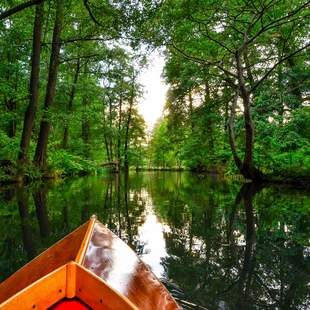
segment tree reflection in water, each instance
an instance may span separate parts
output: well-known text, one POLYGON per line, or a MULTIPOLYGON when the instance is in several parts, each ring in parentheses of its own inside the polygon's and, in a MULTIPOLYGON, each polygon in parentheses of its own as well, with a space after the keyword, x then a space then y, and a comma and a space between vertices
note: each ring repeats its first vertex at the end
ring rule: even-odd
POLYGON ((309 243, 310 231, 310 199, 306 192, 280 187, 259 188, 251 184, 241 184, 217 180, 213 177, 200 178, 186 173, 141 173, 128 176, 116 175, 104 178, 94 177, 70 180, 57 184, 39 184, 25 189, 15 188, 3 189, 0 193, 0 232, 2 237, 0 241, 0 280, 4 279, 33 257, 88 219, 91 214, 96 213, 98 218, 131 246, 162 280, 185 308, 195 308, 194 304, 206 309, 306 309, 310 307, 309 281, 310 265, 309 243))

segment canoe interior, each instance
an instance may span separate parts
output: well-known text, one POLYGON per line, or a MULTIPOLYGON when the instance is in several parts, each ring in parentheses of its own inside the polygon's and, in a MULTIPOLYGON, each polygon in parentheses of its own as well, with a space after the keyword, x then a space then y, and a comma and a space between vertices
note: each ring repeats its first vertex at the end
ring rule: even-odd
POLYGON ((0 304, 18 292, 30 285, 34 282, 56 269, 71 261, 75 260, 84 238, 88 227, 88 223, 86 223, 71 233, 51 247, 20 269, 5 281, 0 284, 0 304))
POLYGON ((22 304, 24 309, 111 309, 137 310, 137 308, 127 299, 114 290, 101 279, 83 267, 74 262, 70 262, 35 282, 0 305, 0 310, 12 310, 19 309, 22 304), (65 299, 72 299, 69 302, 65 299))
POLYGON ((8 302, 21 302, 20 298, 25 298, 24 292, 32 289, 32 296, 39 299, 37 303, 32 297, 29 303, 29 309, 47 309, 66 297, 71 298, 77 297, 93 309, 161 309, 172 310, 180 308, 168 291, 155 276, 126 244, 96 219, 94 217, 86 223, 48 249, 0 284, 0 310, 17 308, 7 308, 8 302), (104 292, 109 298, 113 298, 113 307, 107 303, 104 307, 104 299, 100 290, 92 289, 100 286, 105 288, 104 292), (51 285, 55 282, 56 286, 51 285))

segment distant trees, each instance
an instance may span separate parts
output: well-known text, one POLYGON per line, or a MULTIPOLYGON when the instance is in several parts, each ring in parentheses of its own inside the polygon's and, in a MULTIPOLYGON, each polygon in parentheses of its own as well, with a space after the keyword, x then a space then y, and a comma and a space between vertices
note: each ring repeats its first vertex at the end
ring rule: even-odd
MULTIPOLYGON (((211 1, 166 1, 155 11, 153 19, 145 23, 147 29, 146 40, 156 45, 165 45, 167 49, 166 77, 173 91, 177 93, 175 101, 183 110, 183 104, 187 101, 189 108, 194 96, 201 104, 206 103, 209 119, 204 121, 205 139, 213 138, 212 129, 217 121, 213 116, 217 115, 225 119, 222 128, 227 136, 236 167, 245 178, 259 181, 264 178, 264 173, 259 166, 256 152, 257 146, 256 142, 261 133, 255 129, 258 116, 256 109, 260 97, 268 88, 279 95, 284 92, 299 103, 293 108, 301 107, 306 95, 306 68, 298 79, 296 75, 284 78, 283 73, 296 72, 297 64, 305 63, 307 56, 306 51, 309 46, 308 25, 307 18, 309 14, 307 1, 262 1, 262 2, 234 1, 215 3, 211 1), (237 120, 244 129, 238 128, 240 133, 235 133, 237 120), (303 75, 303 83, 295 83, 303 75), (205 99, 200 95, 205 89, 205 99)), ((269 121, 281 112, 285 122, 290 119, 291 109, 287 110, 290 101, 282 98, 282 108, 273 110, 273 116, 269 115, 269 121), (283 109, 288 111, 284 116, 283 109)), ((212 153, 212 141, 210 139, 207 152, 212 153)))

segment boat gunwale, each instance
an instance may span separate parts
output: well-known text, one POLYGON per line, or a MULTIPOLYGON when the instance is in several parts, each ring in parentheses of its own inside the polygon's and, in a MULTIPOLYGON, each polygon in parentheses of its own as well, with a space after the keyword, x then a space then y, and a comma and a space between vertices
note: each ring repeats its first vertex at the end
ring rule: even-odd
MULTIPOLYGON (((61 266, 49 273, 43 276, 28 286, 19 291, 0 304, 0 310, 4 310, 7 305, 8 307, 10 303, 17 297, 27 293, 29 291, 41 283, 59 273, 60 271, 65 270, 66 275, 65 284, 64 290, 65 296, 56 301, 56 303, 65 297, 68 293, 67 291, 68 287, 68 277, 70 272, 70 268, 74 267, 74 273, 75 273, 73 281, 75 281, 75 286, 77 281, 76 279, 79 269, 81 270, 89 276, 89 278, 94 278, 103 285, 120 299, 127 304, 130 308, 134 310, 138 310, 137 306, 128 298, 116 290, 111 286, 103 279, 98 276, 86 268, 75 261, 69 261, 69 262, 61 266)), ((75 297, 80 298, 79 291, 76 286, 75 291, 75 297)), ((81 299, 84 303, 83 299, 81 299)), ((68 297, 71 298, 73 297, 68 297)))
MULTIPOLYGON (((45 275, 40 278, 16 293, 1 303, 0 304, 0 310, 12 301, 15 298, 19 295, 21 295, 27 291, 28 290, 29 290, 40 282, 42 282, 50 277, 54 274, 56 274, 63 269, 66 268, 66 265, 63 265, 61 266, 49 273, 45 275)), ((3 308, 4 309, 6 308, 3 308)))
MULTIPOLYGON (((143 262, 143 261, 129 245, 118 236, 104 224, 97 220, 96 219, 95 223, 103 226, 112 234, 114 238, 121 240, 122 243, 127 247, 129 251, 133 252, 134 255, 141 265, 143 265, 147 272, 153 276, 154 278, 159 284, 161 288, 162 289, 168 294, 174 303, 176 305, 177 309, 181 309, 181 308, 175 299, 164 284, 160 280, 151 269, 151 268, 147 266, 147 264, 143 262)), ((93 272, 98 278, 99 276, 97 275, 93 272)), ((95 230, 95 226, 94 224, 94 228, 95 230)), ((82 266, 85 268, 83 264, 82 266)), ((84 253, 87 254, 87 253, 88 252, 84 253)), ((84 259, 85 261, 85 256, 84 259)), ((83 263, 84 265, 84 260, 83 263)))
MULTIPOLYGON (((69 236, 72 234, 73 234, 79 230, 79 229, 85 225, 86 226, 87 226, 90 220, 79 226, 71 232, 59 240, 54 243, 49 247, 39 254, 32 259, 17 270, 7 278, 1 282, 0 281, 0 286, 3 284, 17 273, 18 273, 30 265, 36 260, 40 258, 46 254, 51 248, 59 244, 69 236)), ((43 275, 42 277, 44 277, 43 275)))
POLYGON ((84 262, 92 235, 93 235, 94 228, 96 223, 97 223, 97 219, 96 216, 92 216, 88 222, 88 226, 84 237, 82 242, 75 259, 74 261, 78 264, 82 266, 84 262))

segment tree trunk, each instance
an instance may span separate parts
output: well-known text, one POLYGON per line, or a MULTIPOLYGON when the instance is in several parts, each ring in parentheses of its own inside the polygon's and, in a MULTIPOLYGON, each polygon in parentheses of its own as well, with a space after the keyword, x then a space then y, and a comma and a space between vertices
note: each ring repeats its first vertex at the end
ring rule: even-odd
POLYGON ((119 101, 119 112, 118 129, 117 147, 117 156, 118 166, 118 171, 120 170, 121 166, 121 131, 122 113, 122 98, 120 98, 119 101))
POLYGON ((253 159, 254 137, 254 127, 251 115, 250 108, 250 94, 246 91, 241 91, 241 96, 243 103, 244 111, 245 133, 245 154, 244 158, 243 165, 249 169, 253 166, 253 159))
POLYGON ((251 104, 250 93, 246 86, 246 84, 244 80, 244 76, 243 67, 241 60, 241 53, 239 50, 236 54, 236 58, 238 81, 239 93, 242 100, 244 109, 243 113, 245 125, 245 152, 243 161, 242 165, 242 169, 239 170, 245 178, 253 180, 258 182, 262 180, 262 173, 254 165, 253 161, 254 141, 254 125, 251 114, 251 104))
MULTIPOLYGON (((103 116, 104 124, 104 141, 106 150, 107 158, 108 162, 111 162, 109 146, 109 143, 107 129, 107 121, 105 115, 103 116)), ((104 112, 105 114, 105 111, 104 112)))
POLYGON ((8 112, 10 112, 11 115, 10 116, 11 118, 9 122, 7 127, 7 131, 8 137, 12 138, 15 137, 16 133, 16 124, 15 115, 14 115, 16 112, 16 101, 12 98, 11 98, 7 100, 6 105, 8 112))
MULTIPOLYGON (((90 126, 89 121, 87 116, 85 117, 83 117, 82 126, 82 136, 85 148, 85 152, 84 152, 86 157, 90 156, 89 155, 89 151, 90 135, 90 126)), ((86 109, 87 104, 87 100, 85 96, 83 99, 83 104, 85 107, 86 109)))
POLYGON ((190 121, 191 130, 193 133, 194 128, 193 115, 193 104, 192 91, 190 90, 188 94, 189 98, 189 105, 190 121))
POLYGON ((104 129, 104 141, 106 149, 107 159, 109 163, 111 160, 110 156, 109 145, 106 132, 106 129, 104 129))
MULTIPOLYGON (((208 80, 206 80, 205 83, 205 93, 204 104, 206 108, 210 115, 212 115, 212 106, 210 90, 210 86, 208 80)), ((209 149, 209 153, 212 154, 214 153, 214 142, 213 133, 212 120, 210 119, 208 119, 206 126, 208 128, 206 128, 208 136, 209 142, 208 140, 209 149)))
POLYGON ((236 165, 241 172, 242 169, 242 162, 239 156, 238 156, 236 147, 234 129, 234 123, 236 107, 238 97, 238 93, 236 93, 236 95, 234 97, 231 108, 230 116, 228 124, 229 143, 230 145, 234 160, 236 165))
POLYGON ((20 145, 20 149, 18 157, 20 161, 25 162, 28 157, 28 153, 33 125, 38 104, 39 96, 39 86, 40 64, 41 41, 42 29, 42 22, 44 13, 43 3, 36 6, 36 10, 33 31, 33 41, 31 65, 30 92, 30 100, 24 116, 24 121, 22 135, 20 145))
MULTIPOLYGON (((76 91, 76 87, 80 70, 80 58, 78 58, 74 75, 73 82, 70 93, 69 97, 68 106, 68 114, 71 115, 73 108, 73 102, 75 95, 76 91)), ((68 146, 69 132, 69 127, 67 123, 66 122, 64 130, 63 143, 63 147, 65 150, 68 146)))
POLYGON ((131 95, 130 96, 129 101, 129 105, 128 116, 126 126, 125 140, 124 153, 124 168, 125 172, 128 172, 129 168, 128 150, 129 144, 129 131, 131 123, 132 111, 133 104, 134 100, 134 93, 133 88, 134 86, 132 85, 131 95))
MULTIPOLYGON (((282 124, 283 126, 284 116, 285 105, 284 102, 284 97, 282 91, 284 87, 284 78, 283 69, 281 65, 280 64, 277 68, 277 74, 278 94, 280 98, 280 102, 278 108, 278 112, 279 116, 281 116, 279 121, 281 126, 282 124)), ((281 59, 281 52, 278 47, 278 59, 281 59)))
POLYGON ((113 160, 113 155, 112 138, 112 118, 113 120, 112 115, 112 101, 109 97, 109 127, 110 131, 109 144, 110 155, 110 159, 113 160))
POLYGON ((62 29, 63 19, 64 2, 61 0, 57 0, 56 14, 53 33, 52 44, 52 50, 51 54, 50 61, 47 86, 44 107, 44 113, 42 121, 41 119, 40 129, 34 160, 37 166, 43 169, 46 167, 47 161, 47 151, 48 139, 50 127, 50 123, 47 118, 47 112, 50 106, 53 104, 55 95, 58 70, 59 62, 59 55, 61 43, 60 37, 62 29))

